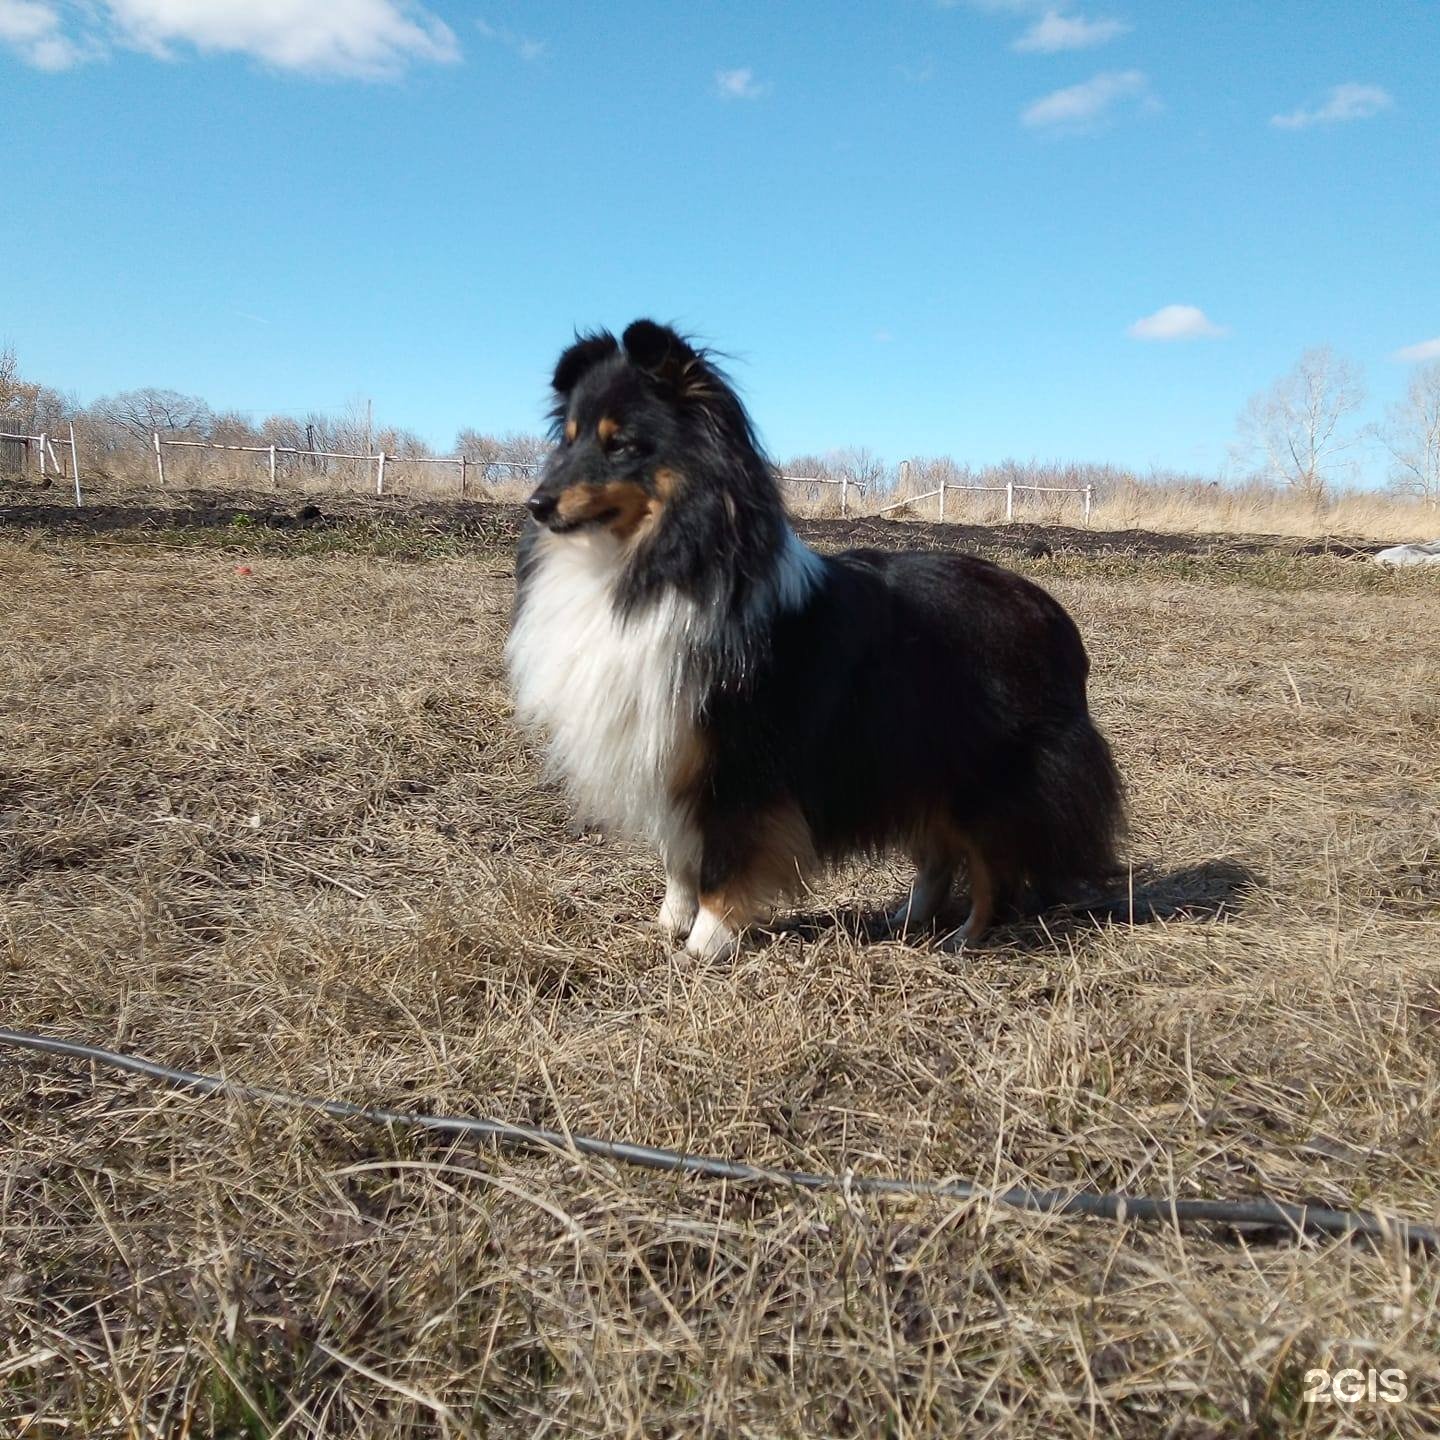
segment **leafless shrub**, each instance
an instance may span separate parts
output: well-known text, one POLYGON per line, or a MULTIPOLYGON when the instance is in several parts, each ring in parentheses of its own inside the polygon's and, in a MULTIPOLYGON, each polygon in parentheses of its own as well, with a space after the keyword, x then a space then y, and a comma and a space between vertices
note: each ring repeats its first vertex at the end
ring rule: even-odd
POLYGON ((1358 369, 1326 345, 1307 350, 1290 372, 1265 391, 1252 397, 1240 415, 1237 457, 1256 472, 1293 490, 1305 502, 1318 509, 1327 491, 1342 475, 1353 473, 1345 458, 1362 437, 1346 425, 1363 403, 1364 391, 1358 369))
POLYGON ((1391 483, 1395 493, 1418 497, 1430 508, 1440 506, 1440 359, 1418 367, 1411 378, 1406 397, 1391 407, 1385 423, 1377 429, 1377 435, 1391 457, 1391 483))

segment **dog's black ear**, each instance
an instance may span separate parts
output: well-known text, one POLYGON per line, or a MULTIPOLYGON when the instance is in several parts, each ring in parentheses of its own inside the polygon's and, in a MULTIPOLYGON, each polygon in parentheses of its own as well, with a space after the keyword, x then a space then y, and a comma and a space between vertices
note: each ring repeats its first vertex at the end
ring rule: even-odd
POLYGON ((605 330, 578 336, 575 342, 563 352, 556 365, 552 380, 553 389, 560 395, 568 395, 588 371, 601 361, 617 353, 619 347, 613 335, 605 330))
POLYGON ((638 319, 627 327, 623 335, 623 344, 628 357, 637 367, 648 372, 657 373, 674 363, 691 357, 694 353, 685 341, 672 329, 648 319, 638 319))
POLYGON ((639 319, 628 326, 623 335, 624 350, 631 363, 683 399, 703 393, 710 374, 705 357, 673 329, 647 319, 639 319))

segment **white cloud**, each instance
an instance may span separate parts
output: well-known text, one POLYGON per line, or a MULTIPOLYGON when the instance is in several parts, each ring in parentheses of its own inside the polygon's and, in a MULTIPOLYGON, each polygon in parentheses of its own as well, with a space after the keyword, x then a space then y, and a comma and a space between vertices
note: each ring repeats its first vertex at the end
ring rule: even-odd
POLYGON ((58 15, 51 5, 40 3, 36 0, 0 0, 0 39, 10 43, 30 42, 44 38, 58 29, 58 15))
POLYGON ((457 39, 444 22, 404 0, 273 0, 117 0, 105 0, 125 39, 158 55, 168 56, 172 45, 191 45, 200 51, 248 54, 278 68, 368 78, 382 78, 399 73, 413 60, 444 62, 459 58, 457 39))
POLYGON ((80 59, 79 51, 62 32, 59 13, 54 5, 38 0, 0 0, 0 45, 10 46, 26 64, 41 70, 58 71, 69 68, 80 59))
POLYGON ((928 60, 917 66, 913 66, 902 64, 896 66, 896 72, 901 79, 908 84, 919 85, 927 84, 933 79, 936 71, 934 62, 928 60))
POLYGON ((770 86, 757 80, 752 70, 748 66, 727 70, 717 70, 715 74, 716 93, 724 100, 755 100, 768 93, 770 86))
POLYGON ((1101 72, 1088 81, 1056 91, 1030 104, 1021 113, 1021 123, 1028 127, 1058 130, 1082 130, 1098 124, 1117 103, 1125 99, 1143 96, 1148 93, 1148 78, 1140 70, 1101 72))
POLYGON ((893 332, 886 328, 882 327, 874 331, 872 337, 875 342, 881 344, 888 344, 893 342, 894 338, 893 332))
POLYGON ((1176 341, 1219 337, 1228 334, 1228 329, 1212 323, 1199 307, 1182 304, 1171 304, 1163 307, 1152 314, 1138 320, 1129 327, 1127 333, 1134 338, 1147 341, 1176 341))
POLYGON ((1319 124, 1331 124, 1369 118, 1393 106, 1394 102, 1390 94, 1379 86, 1354 83, 1345 83, 1332 88, 1322 103, 1312 108, 1301 107, 1289 113, 1276 115, 1271 118, 1271 125, 1283 129, 1300 129, 1319 124))
POLYGON ((200 52, 246 55, 282 70, 374 79, 395 76, 413 62, 447 62, 459 59, 459 44, 449 27, 413 0, 207 0, 101 0, 73 9, 83 30, 78 37, 64 32, 58 9, 46 0, 0 0, 0 43, 11 43, 27 62, 40 68, 58 69, 117 45, 144 51, 159 59, 174 59, 188 47, 200 52))
POLYGON ((1392 354, 1391 359, 1401 363, 1419 363, 1440 358, 1440 336, 1400 349, 1392 354))
POLYGON ((475 25, 482 37, 509 48, 523 60, 532 61, 539 59, 547 52, 547 42, 529 38, 506 28, 493 26, 482 20, 476 20, 475 25))
POLYGON ((1092 48, 1106 43, 1128 32, 1131 26, 1116 19, 1089 20, 1080 15, 1068 15, 1051 8, 1013 43, 1012 48, 1020 52, 1051 53, 1092 48))

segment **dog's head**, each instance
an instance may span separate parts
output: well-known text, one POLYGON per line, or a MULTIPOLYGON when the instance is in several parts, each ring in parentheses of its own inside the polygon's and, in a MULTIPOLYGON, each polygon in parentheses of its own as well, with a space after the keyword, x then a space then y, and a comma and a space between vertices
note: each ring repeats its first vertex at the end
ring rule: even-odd
POLYGON ((556 534, 603 528, 626 542, 654 526, 693 465, 696 453, 738 422, 748 440, 750 429, 733 391, 708 356, 670 328, 639 319, 626 329, 620 341, 603 331, 581 336, 561 356, 553 373, 555 448, 527 505, 533 517, 556 534))

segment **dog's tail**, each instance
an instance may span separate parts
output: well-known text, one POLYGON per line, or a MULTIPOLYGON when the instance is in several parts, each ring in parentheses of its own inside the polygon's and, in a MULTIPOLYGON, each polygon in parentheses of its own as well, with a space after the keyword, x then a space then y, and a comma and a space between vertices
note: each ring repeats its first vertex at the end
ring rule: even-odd
POLYGON ((1087 714, 1078 715, 1049 740, 1036 755, 1029 794, 1023 798, 1027 813, 1020 818, 1024 865, 1038 898, 1050 902, 1072 898, 1082 889, 1110 884, 1121 871, 1117 853, 1126 830, 1123 786, 1108 743, 1087 714))

